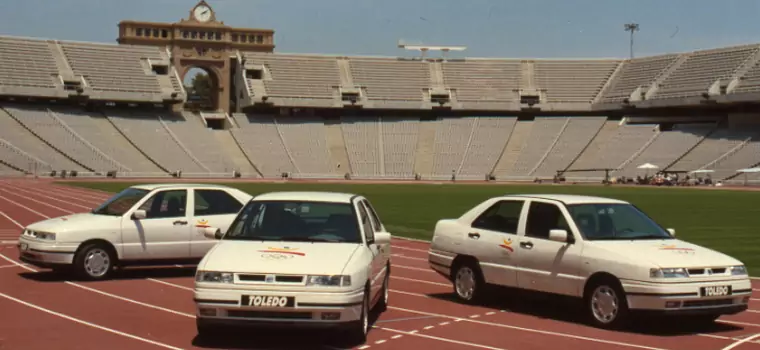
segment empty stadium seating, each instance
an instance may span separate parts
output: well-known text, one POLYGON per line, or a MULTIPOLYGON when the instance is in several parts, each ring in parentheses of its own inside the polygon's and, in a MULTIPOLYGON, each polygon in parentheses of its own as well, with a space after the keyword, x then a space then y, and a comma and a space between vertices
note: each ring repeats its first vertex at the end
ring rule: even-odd
MULTIPOLYGON (((85 176, 102 176, 112 170, 123 176, 173 176, 179 170, 184 177, 210 176, 278 177, 285 173, 295 177, 335 177, 414 179, 483 179, 491 174, 498 180, 549 179, 561 171, 571 181, 599 181, 607 168, 612 176, 632 177, 643 173, 637 166, 647 162, 669 171, 712 170, 713 179, 744 180, 737 170, 760 164, 760 120, 751 127, 730 127, 715 121, 700 125, 680 123, 661 131, 657 123, 633 124, 621 109, 608 104, 620 104, 640 88, 644 100, 668 101, 707 95, 730 96, 760 93, 760 45, 747 45, 631 59, 501 59, 495 58, 435 59, 238 52, 235 82, 248 82, 236 100, 243 113, 212 113, 217 120, 229 120, 232 125, 216 131, 199 114, 166 109, 167 94, 184 92, 170 53, 162 48, 49 40, 0 36, 0 97, 9 97, 0 103, 0 174, 13 174, 76 171, 85 176), (358 87, 369 113, 282 113, 249 109, 260 95, 273 97, 277 106, 307 108, 345 105, 339 90, 358 87), (453 113, 438 114, 423 103, 432 91, 450 90, 453 113), (553 113, 527 109, 521 94, 536 90, 540 96, 539 107, 553 113), (86 106, 66 102, 67 96, 83 94, 96 103, 86 106), (152 67, 169 64, 169 73, 152 67), (112 101, 126 101, 134 105, 110 105, 112 101), (81 92, 69 86, 78 81, 81 92), (247 70, 263 69, 258 76, 247 70), (716 91, 716 82, 726 89, 716 91)), ((760 182, 760 175, 749 174, 746 179, 760 182)))

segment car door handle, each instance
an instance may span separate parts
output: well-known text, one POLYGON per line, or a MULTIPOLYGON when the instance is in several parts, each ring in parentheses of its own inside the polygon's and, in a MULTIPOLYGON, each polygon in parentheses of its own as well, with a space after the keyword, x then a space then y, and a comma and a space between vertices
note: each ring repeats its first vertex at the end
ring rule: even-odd
POLYGON ((472 239, 478 239, 480 238, 480 234, 478 233, 468 233, 468 237, 472 239))
POLYGON ((178 220, 173 222, 174 225, 185 225, 189 222, 182 220, 178 220))
POLYGON ((521 242, 520 245, 523 248, 528 249, 532 249, 533 247, 533 243, 531 242, 521 242))

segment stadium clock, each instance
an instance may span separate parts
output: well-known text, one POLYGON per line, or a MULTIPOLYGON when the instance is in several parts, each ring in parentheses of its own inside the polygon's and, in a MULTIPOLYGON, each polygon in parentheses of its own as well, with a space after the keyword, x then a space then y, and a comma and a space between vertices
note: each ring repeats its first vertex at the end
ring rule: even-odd
POLYGON ((201 22, 208 22, 211 18, 211 14, 212 16, 211 10, 208 6, 204 5, 200 5, 195 8, 193 12, 195 19, 201 22))

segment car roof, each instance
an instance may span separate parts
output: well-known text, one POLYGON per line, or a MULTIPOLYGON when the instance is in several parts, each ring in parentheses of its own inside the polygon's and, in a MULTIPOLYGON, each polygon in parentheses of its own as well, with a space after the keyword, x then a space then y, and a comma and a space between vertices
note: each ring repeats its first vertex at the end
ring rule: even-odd
POLYGON ((552 200, 561 202, 566 205, 602 203, 609 204, 629 204, 628 202, 610 198, 594 196, 562 194, 508 194, 503 196, 505 198, 521 197, 539 199, 552 200))
POLYGON ((251 199, 254 200, 279 200, 302 201, 314 201, 340 203, 351 203, 352 199, 357 196, 356 194, 335 192, 319 191, 281 191, 279 192, 272 192, 260 194, 251 199))
POLYGON ((207 188, 228 189, 232 189, 231 187, 222 185, 212 184, 186 183, 149 183, 145 184, 139 184, 131 186, 133 188, 142 189, 151 191, 157 189, 176 189, 199 188, 207 188))

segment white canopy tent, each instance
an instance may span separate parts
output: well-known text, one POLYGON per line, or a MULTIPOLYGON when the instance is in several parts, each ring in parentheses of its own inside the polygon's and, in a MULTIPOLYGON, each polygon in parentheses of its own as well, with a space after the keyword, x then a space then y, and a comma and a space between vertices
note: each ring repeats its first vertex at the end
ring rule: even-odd
POLYGON ((656 165, 650 163, 647 163, 640 165, 636 168, 641 169, 646 169, 646 177, 650 176, 649 175, 649 170, 652 169, 658 169, 660 168, 656 165))
POLYGON ((760 167, 756 167, 754 168, 750 168, 740 169, 736 171, 739 173, 743 173, 744 175, 744 185, 746 186, 748 182, 747 175, 749 173, 760 173, 760 167))

